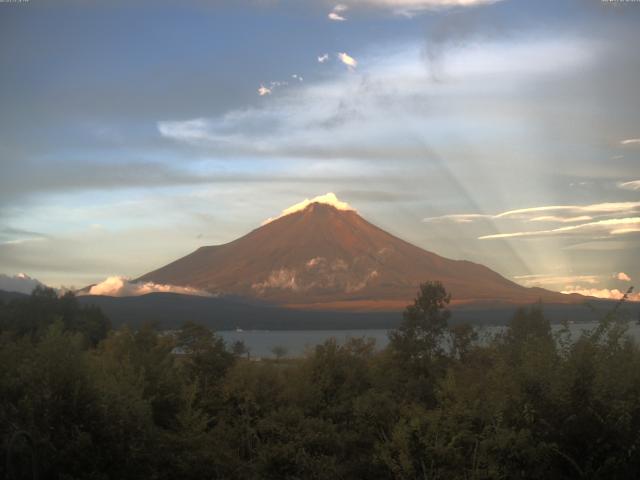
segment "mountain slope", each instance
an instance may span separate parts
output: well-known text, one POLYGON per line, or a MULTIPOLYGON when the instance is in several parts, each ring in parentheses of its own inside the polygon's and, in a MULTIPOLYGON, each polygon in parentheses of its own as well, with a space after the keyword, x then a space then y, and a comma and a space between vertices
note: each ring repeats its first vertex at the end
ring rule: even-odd
POLYGON ((573 303, 584 298, 577 295, 570 296, 537 288, 525 288, 505 278, 486 267, 472 262, 447 259, 406 242, 369 223, 352 210, 340 210, 324 203, 311 203, 303 209, 277 219, 232 242, 223 245, 202 247, 190 254, 163 267, 142 276, 137 280, 192 287, 216 293, 254 297, 276 303, 311 308, 384 309, 403 306, 414 297, 418 284, 427 280, 441 280, 458 303, 531 303, 539 299, 551 303, 573 303))

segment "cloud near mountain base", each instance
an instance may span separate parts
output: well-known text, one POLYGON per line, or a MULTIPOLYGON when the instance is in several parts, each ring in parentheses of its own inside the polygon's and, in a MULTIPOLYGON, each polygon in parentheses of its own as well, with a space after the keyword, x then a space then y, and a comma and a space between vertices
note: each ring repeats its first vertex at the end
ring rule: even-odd
POLYGON ((12 276, 4 274, 0 274, 0 290, 29 294, 38 286, 43 286, 42 282, 23 273, 21 273, 12 276))
POLYGON ((93 285, 86 294, 118 297, 139 296, 151 293, 161 292, 164 293, 175 293, 187 295, 206 296, 212 296, 207 292, 189 287, 162 284, 158 284, 151 282, 133 282, 124 277, 118 276, 107 277, 103 282, 93 285))
MULTIPOLYGON (((581 295, 614 300, 620 300, 625 294, 624 292, 617 289, 610 289, 604 288, 600 289, 596 288, 583 288, 579 286, 567 286, 567 288, 560 293, 569 294, 576 293, 581 295)), ((636 302, 640 302, 640 293, 631 293, 626 300, 636 302)))

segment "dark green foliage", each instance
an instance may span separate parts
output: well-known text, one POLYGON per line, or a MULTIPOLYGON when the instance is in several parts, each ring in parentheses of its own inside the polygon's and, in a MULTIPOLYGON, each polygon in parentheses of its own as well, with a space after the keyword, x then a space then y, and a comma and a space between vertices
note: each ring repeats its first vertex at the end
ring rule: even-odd
MULTIPOLYGON (((161 335, 150 326, 108 332, 106 320, 98 310, 79 308, 72 294, 58 298, 50 291, 38 289, 30 299, 0 305, 0 455, 0 478, 4 478, 4 459, 15 432, 25 432, 33 441, 42 478, 79 479, 389 479, 575 479, 630 479, 640 475, 640 348, 625 335, 625 325, 616 312, 607 315, 594 331, 571 340, 566 329, 554 335, 540 305, 518 310, 503 333, 479 344, 475 330, 467 325, 448 326, 448 295, 441 283, 424 283, 414 304, 406 309, 402 326, 392 333, 389 348, 378 352, 370 340, 354 339, 342 344, 330 339, 301 358, 251 361, 243 344, 229 347, 210 330, 189 322, 175 334, 161 335)), ((14 457, 24 462, 30 459, 28 451, 14 457)))
POLYGON ((391 348, 404 357, 406 361, 419 363, 438 355, 442 352, 442 338, 447 328, 450 312, 446 308, 451 298, 440 281, 430 281, 421 285, 419 293, 413 304, 408 306, 403 313, 403 322, 398 329, 390 333, 391 348))
POLYGON ((73 292, 67 292, 59 298, 54 290, 46 287, 38 286, 34 290, 30 297, 23 299, 15 299, 6 304, 0 303, 0 334, 8 334, 17 337, 28 336, 35 339, 44 335, 52 324, 59 320, 62 324, 64 331, 81 333, 88 342, 94 346, 101 340, 105 338, 111 327, 109 320, 96 306, 80 306, 73 292))

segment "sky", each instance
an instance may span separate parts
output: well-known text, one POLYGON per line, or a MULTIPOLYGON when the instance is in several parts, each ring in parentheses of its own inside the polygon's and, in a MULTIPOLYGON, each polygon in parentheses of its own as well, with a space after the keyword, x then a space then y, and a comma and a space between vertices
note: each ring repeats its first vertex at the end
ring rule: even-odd
POLYGON ((581 0, 354 0, 346 1, 259 0, 103 1, 32 0, 0 3, 0 280, 12 281, 21 272, 51 286, 82 287, 113 276, 136 277, 205 245, 226 244, 302 200, 331 192, 374 224, 421 247, 447 257, 477 261, 524 285, 610 296, 623 291, 640 279, 640 3, 581 0))

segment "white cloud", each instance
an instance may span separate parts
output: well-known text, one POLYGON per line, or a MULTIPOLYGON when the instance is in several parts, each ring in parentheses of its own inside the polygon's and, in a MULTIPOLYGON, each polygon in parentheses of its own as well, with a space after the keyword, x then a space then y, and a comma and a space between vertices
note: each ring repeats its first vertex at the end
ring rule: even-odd
MULTIPOLYGON (((287 86, 289 82, 283 81, 271 81, 268 87, 263 84, 262 83, 258 89, 258 93, 260 96, 271 95, 275 89, 283 86, 287 86)), ((298 75, 293 75, 293 78, 299 79, 301 82, 301 77, 298 77, 298 75)))
MULTIPOLYGON (((609 202, 587 205, 572 205, 546 206, 526 208, 507 211, 497 214, 492 218, 502 218, 506 217, 527 218, 531 214, 535 214, 541 212, 567 212, 569 216, 578 213, 601 214, 625 214, 637 212, 640 208, 640 202, 609 202)), ((564 217, 565 219, 572 217, 564 217)))
POLYGON ((640 190, 640 180, 636 180, 632 181, 624 182, 618 184, 618 187, 622 189, 631 190, 640 190))
POLYGON ((348 10, 348 6, 343 4, 338 4, 333 7, 332 11, 328 14, 328 18, 331 20, 336 21, 346 21, 346 18, 342 13, 348 10))
POLYGON ((296 74, 292 74, 291 77, 296 80, 303 83, 304 79, 301 75, 296 74))
POLYGON ((328 14, 328 18, 333 21, 346 21, 346 18, 337 13, 333 11, 328 14))
POLYGON ((337 55, 339 60, 348 67, 353 69, 356 68, 358 63, 357 60, 345 52, 339 52, 337 55))
MULTIPOLYGON (((568 294, 577 293, 582 295, 600 298, 618 300, 624 296, 625 292, 617 289, 599 288, 597 286, 600 282, 600 277, 595 275, 565 275, 543 274, 533 274, 531 275, 522 275, 513 277, 517 282, 529 287, 540 287, 560 290, 561 293, 568 294)), ((621 272, 614 277, 627 282, 630 280, 628 276, 621 272)), ((630 294, 627 300, 634 301, 640 301, 640 295, 636 294, 630 294)))
POLYGON ((355 7, 360 6, 374 8, 386 9, 398 14, 402 14, 411 16, 422 11, 433 10, 438 10, 457 7, 470 7, 490 4, 498 2, 502 0, 345 0, 345 4, 355 7))
POLYGON ((538 237, 558 235, 584 234, 615 235, 619 235, 637 232, 640 232, 640 217, 633 217, 629 218, 625 218, 609 219, 577 225, 546 230, 530 231, 524 231, 486 235, 478 237, 480 240, 491 239, 527 237, 538 237))
MULTIPOLYGON (((528 222, 543 222, 560 224, 571 223, 575 225, 539 230, 522 230, 478 236, 479 240, 514 238, 526 238, 556 236, 578 235, 594 236, 600 239, 604 237, 640 232, 640 217, 636 216, 640 213, 640 202, 607 202, 588 205, 561 205, 533 207, 510 210, 494 214, 451 214, 422 219, 424 222, 449 221, 456 223, 471 223, 479 219, 490 220, 495 224, 499 222, 509 222, 513 229, 513 221, 528 222), (540 213, 549 213, 541 216, 540 213)), ((519 228, 524 228, 522 222, 519 228)))
POLYGON ((621 145, 636 145, 640 144, 640 138, 629 138, 631 139, 627 139, 620 141, 621 145))
MULTIPOLYGON (((434 82, 424 62, 421 45, 416 44, 378 48, 358 64, 357 72, 350 66, 351 73, 339 74, 321 82, 306 82, 297 88, 288 89, 272 101, 260 106, 233 110, 212 118, 181 121, 166 120, 158 122, 158 129, 165 138, 206 147, 211 154, 274 156, 281 158, 313 158, 317 160, 424 159, 431 149, 428 143, 475 126, 481 117, 486 119, 486 107, 476 109, 467 99, 477 97, 478 88, 487 96, 503 96, 505 91, 546 74, 556 75, 586 60, 593 50, 587 39, 576 40, 494 43, 455 50, 449 56, 448 82, 434 82), (545 61, 523 61, 532 58, 545 61)), ((509 100, 508 108, 492 108, 492 124, 498 133, 504 127, 506 133, 513 131, 514 117, 506 112, 513 111, 513 101, 509 100)), ((331 58, 324 54, 317 58, 323 63, 331 58)), ((344 57, 347 66, 354 63, 344 57)))
POLYGON ((324 63, 328 61, 329 59, 329 54, 327 53, 325 53, 317 57, 317 61, 320 63, 324 63))
MULTIPOLYGON (((622 299, 625 293, 617 289, 610 289, 602 288, 604 289, 592 288, 582 288, 578 286, 567 286, 567 288, 560 293, 571 294, 576 293, 581 295, 614 300, 622 299)), ((627 299, 628 301, 639 302, 640 300, 640 293, 630 293, 627 299)))
POLYGON ((257 91, 260 96, 270 95, 272 93, 272 89, 264 86, 265 85, 260 85, 260 86, 257 91))
POLYGON ((317 196, 311 199, 306 199, 283 210, 277 217, 268 219, 263 222, 264 225, 284 216, 303 210, 312 203, 320 203, 329 205, 339 210, 348 211, 355 211, 355 209, 345 202, 339 200, 334 193, 330 192, 323 195, 317 196))
POLYGON ((207 130, 209 123, 206 119, 199 118, 183 121, 158 122, 158 130, 162 136, 172 138, 179 138, 187 142, 199 142, 207 139, 207 130))
POLYGON ((617 272, 616 278, 621 281, 623 281, 630 282, 631 280, 630 276, 625 273, 626 272, 619 272, 618 274, 617 272))
POLYGON ((11 276, 3 274, 0 274, 0 290, 29 294, 38 286, 44 286, 41 282, 36 279, 32 278, 28 275, 20 272, 19 274, 11 276))
POLYGON ((189 287, 162 284, 158 284, 151 282, 133 282, 125 277, 117 276, 112 276, 97 284, 91 287, 88 293, 90 295, 98 295, 118 297, 123 297, 138 296, 156 292, 171 293, 175 293, 187 295, 206 296, 211 296, 210 293, 189 287))
POLYGON ((528 287, 551 287, 559 285, 576 284, 583 283, 581 284, 595 285, 599 283, 598 277, 594 275, 564 275, 542 274, 532 274, 528 275, 520 275, 512 277, 518 282, 528 287))
POLYGON ((440 216, 423 218, 422 221, 428 223, 428 222, 451 221, 455 223, 470 223, 477 219, 481 219, 494 218, 490 215, 482 214, 449 214, 440 216))
POLYGON ((532 218, 527 221, 534 222, 549 222, 566 223, 570 223, 582 221, 588 221, 594 218, 587 216, 563 217, 555 215, 549 215, 545 216, 541 216, 532 218))
POLYGON ((256 283, 251 286, 261 294, 263 294, 266 289, 288 289, 296 292, 299 288, 296 282, 296 274, 295 270, 284 268, 276 271, 272 271, 267 279, 263 282, 256 283))

